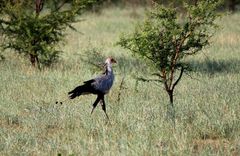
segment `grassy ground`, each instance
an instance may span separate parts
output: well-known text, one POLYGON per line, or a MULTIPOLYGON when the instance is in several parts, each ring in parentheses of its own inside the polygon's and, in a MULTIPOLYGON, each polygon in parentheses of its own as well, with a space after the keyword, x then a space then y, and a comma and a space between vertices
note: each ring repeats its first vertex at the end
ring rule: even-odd
POLYGON ((166 113, 168 98, 161 85, 157 85, 153 83, 137 83, 132 76, 148 72, 145 64, 131 57, 129 52, 114 45, 122 32, 130 32, 137 21, 142 20, 144 9, 138 9, 134 12, 130 9, 123 9, 114 8, 105 10, 100 15, 92 14, 84 16, 85 21, 75 25, 82 33, 69 32, 66 43, 61 47, 64 51, 61 61, 52 68, 41 71, 30 67, 29 63, 21 57, 6 53, 7 59, 0 64, 0 155, 55 155, 59 154, 66 155, 240 155, 240 149, 240 70, 240 56, 239 52, 240 46, 240 14, 230 15, 220 20, 221 28, 213 39, 213 44, 196 57, 187 59, 193 66, 194 70, 191 74, 192 78, 185 75, 176 90, 175 96, 176 118, 176 126, 174 130, 171 122, 166 120, 166 113), (83 81, 91 78, 101 72, 94 69, 90 64, 86 64, 85 61, 100 62, 101 58, 112 55, 119 63, 114 67, 116 75, 116 80, 112 90, 107 97, 107 110, 110 117, 110 123, 106 123, 106 119, 100 107, 97 108, 93 115, 90 115, 91 105, 95 101, 95 96, 84 96, 72 101, 66 102, 62 105, 56 105, 55 101, 65 99, 68 91, 83 81), (90 56, 94 53, 99 55, 90 56), (123 81, 123 87, 120 86, 123 81))

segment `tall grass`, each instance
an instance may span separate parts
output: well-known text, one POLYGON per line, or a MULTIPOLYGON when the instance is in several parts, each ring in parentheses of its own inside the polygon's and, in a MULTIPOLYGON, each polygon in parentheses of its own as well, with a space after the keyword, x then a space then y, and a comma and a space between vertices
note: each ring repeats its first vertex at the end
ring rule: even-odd
POLYGON ((137 22, 142 20, 144 16, 144 9, 140 8, 134 11, 127 9, 114 8, 101 11, 101 15, 87 13, 84 17, 85 21, 75 25, 81 33, 69 32, 64 45, 59 47, 65 51, 62 55, 62 60, 51 68, 40 71, 31 67, 29 63, 21 57, 17 56, 10 52, 5 52, 6 60, 0 62, 0 155, 55 155, 59 154, 66 155, 240 155, 240 95, 240 56, 239 52, 240 44, 239 14, 229 15, 219 21, 221 28, 212 40, 212 46, 206 48, 198 56, 186 59, 193 67, 193 71, 189 74, 192 76, 185 75, 177 88, 175 96, 176 116, 176 127, 166 120, 166 113, 168 98, 160 84, 136 82, 133 76, 147 73, 149 69, 145 63, 133 58, 129 52, 114 45, 122 32, 131 32, 137 22), (101 72, 86 62, 100 63, 105 56, 112 56, 118 60, 118 64, 114 68, 116 75, 116 80, 112 89, 107 98, 107 110, 111 121, 106 124, 106 117, 99 106, 91 116, 90 113, 95 96, 83 96, 75 100, 65 102, 61 105, 56 105, 55 102, 67 98, 66 93, 71 89, 101 72))

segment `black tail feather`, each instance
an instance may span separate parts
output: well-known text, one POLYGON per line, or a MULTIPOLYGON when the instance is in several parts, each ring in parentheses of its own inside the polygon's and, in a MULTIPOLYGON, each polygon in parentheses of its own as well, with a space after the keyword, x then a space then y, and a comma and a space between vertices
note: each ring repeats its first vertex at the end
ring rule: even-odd
POLYGON ((90 90, 91 86, 84 84, 86 85, 79 86, 72 90, 73 91, 68 92, 69 98, 72 99, 73 99, 83 94, 90 93, 90 90))

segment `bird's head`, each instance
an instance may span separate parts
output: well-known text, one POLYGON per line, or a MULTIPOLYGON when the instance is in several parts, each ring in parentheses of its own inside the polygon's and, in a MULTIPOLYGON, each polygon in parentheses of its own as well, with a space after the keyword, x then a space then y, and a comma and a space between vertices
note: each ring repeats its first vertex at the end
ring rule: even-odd
POLYGON ((113 63, 117 63, 117 61, 111 57, 108 57, 105 62, 105 65, 112 65, 113 63))

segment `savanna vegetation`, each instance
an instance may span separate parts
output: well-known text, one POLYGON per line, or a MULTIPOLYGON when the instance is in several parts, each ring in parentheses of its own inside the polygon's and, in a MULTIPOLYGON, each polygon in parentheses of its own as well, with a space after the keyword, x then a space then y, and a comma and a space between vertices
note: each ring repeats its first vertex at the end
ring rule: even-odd
MULTIPOLYGON (((170 102, 168 111, 174 121, 175 116, 174 109, 174 100, 173 95, 176 87, 182 79, 182 75, 191 69, 190 65, 184 61, 183 61, 186 57, 198 54, 205 46, 209 44, 210 37, 213 36, 213 31, 217 26, 215 21, 218 15, 216 10, 220 3, 217 1, 202 1, 195 5, 189 5, 185 4, 181 10, 185 12, 183 16, 178 16, 179 12, 175 8, 171 8, 156 4, 151 11, 147 13, 146 20, 136 26, 134 33, 130 35, 122 36, 118 44, 128 49, 133 52, 133 54, 141 56, 145 61, 149 61, 149 65, 153 66, 155 69, 154 75, 156 79, 139 78, 143 81, 153 81, 162 83, 166 92, 168 93, 170 102)), ((149 77, 145 75, 144 77, 149 77)))
POLYGON ((0 45, 3 50, 10 49, 15 52, 28 57, 30 61, 33 66, 38 66, 39 70, 43 66, 48 66, 52 64, 58 60, 58 56, 61 51, 56 49, 56 47, 63 39, 65 35, 65 31, 68 27, 76 31, 76 29, 70 25, 79 20, 75 19, 80 15, 96 1, 92 0, 83 0, 57 1, 53 1, 35 0, 37 1, 23 0, 16 1, 2 0, 0 7, 0 32, 3 39, 0 45))
POLYGON ((169 100, 161 84, 153 82, 148 83, 137 81, 136 77, 152 73, 152 68, 143 60, 133 57, 131 52, 116 45, 122 32, 127 33, 133 32, 136 24, 145 18, 145 8, 138 6, 133 9, 129 7, 125 8, 113 7, 107 8, 95 13, 85 13, 82 17, 83 21, 72 25, 81 32, 77 32, 68 29, 64 44, 60 45, 59 49, 65 53, 60 53, 60 60, 50 67, 43 70, 39 70, 30 65, 27 58, 16 55, 10 50, 0 52, 6 59, 0 61, 0 155, 134 155, 240 155, 240 149, 240 99, 238 95, 240 91, 240 56, 239 52, 240 44, 239 13, 227 14, 217 21, 220 28, 210 40, 211 44, 203 49, 198 55, 188 57, 183 60, 191 65, 192 69, 189 74, 185 74, 175 90, 174 96, 178 97, 174 101, 175 111, 175 126, 165 118, 169 100), (99 106, 94 113, 90 116, 91 106, 96 97, 91 96, 85 96, 72 101, 67 101, 61 105, 56 105, 55 102, 66 98, 66 93, 77 85, 101 72, 95 65, 102 62, 108 56, 113 56, 119 63, 113 67, 116 75, 116 80, 111 91, 107 97, 107 108, 110 119, 109 123, 105 123, 105 117, 99 106))

